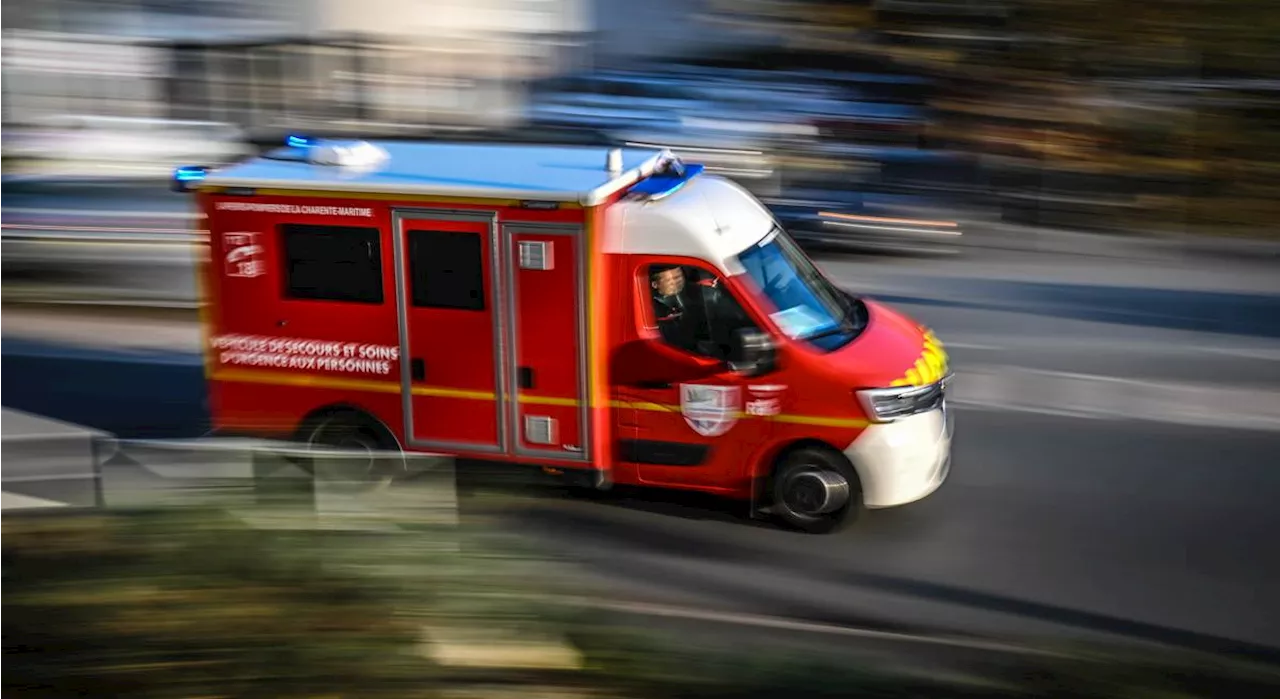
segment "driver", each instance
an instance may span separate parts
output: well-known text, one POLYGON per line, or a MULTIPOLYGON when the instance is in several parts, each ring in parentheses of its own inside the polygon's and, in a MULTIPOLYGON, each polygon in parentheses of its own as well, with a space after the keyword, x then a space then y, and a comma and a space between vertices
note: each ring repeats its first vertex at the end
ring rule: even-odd
POLYGON ((692 349, 695 344, 695 322, 686 308, 684 293, 686 289, 686 282, 683 268, 677 265, 659 267, 651 272, 651 284, 654 312, 660 333, 667 342, 675 346, 692 349))

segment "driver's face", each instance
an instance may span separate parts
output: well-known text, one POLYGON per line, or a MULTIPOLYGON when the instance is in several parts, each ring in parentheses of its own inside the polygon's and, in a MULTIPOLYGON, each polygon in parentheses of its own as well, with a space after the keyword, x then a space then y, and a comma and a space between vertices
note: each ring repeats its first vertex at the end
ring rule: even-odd
POLYGON ((682 268, 674 268, 657 273, 654 278, 652 284, 657 293, 662 296, 675 296, 682 292, 685 284, 685 278, 682 268))

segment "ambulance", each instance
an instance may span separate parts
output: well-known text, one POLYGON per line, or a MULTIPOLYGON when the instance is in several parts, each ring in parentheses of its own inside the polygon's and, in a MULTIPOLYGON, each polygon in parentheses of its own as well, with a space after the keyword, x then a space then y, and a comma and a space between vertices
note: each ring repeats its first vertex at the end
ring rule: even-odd
POLYGON ((297 440, 317 447, 366 450, 372 455, 424 452, 530 465, 602 490, 616 484, 699 491, 742 500, 754 516, 772 516, 804 532, 830 532, 865 509, 904 505, 931 495, 948 477, 953 424, 946 397, 950 373, 944 348, 928 328, 883 304, 843 292, 819 271, 761 203, 740 186, 662 149, 330 140, 292 136, 276 149, 228 167, 185 166, 174 172, 174 189, 192 194, 207 223, 209 247, 201 269, 209 405, 216 431, 297 440))

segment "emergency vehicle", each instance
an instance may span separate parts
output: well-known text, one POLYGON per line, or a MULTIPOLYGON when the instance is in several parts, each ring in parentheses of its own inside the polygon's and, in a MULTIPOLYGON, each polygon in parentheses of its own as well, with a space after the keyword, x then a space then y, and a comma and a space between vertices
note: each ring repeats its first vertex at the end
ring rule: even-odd
POLYGON ((814 266, 761 203, 736 183, 679 160, 666 149, 346 141, 290 137, 286 146, 231 166, 179 168, 174 189, 192 192, 207 221, 210 254, 202 269, 209 397, 214 429, 337 447, 443 453, 469 459, 517 462, 584 479, 595 488, 624 484, 702 491, 748 500, 754 513, 769 512, 803 531, 829 531, 863 509, 903 505, 933 493, 949 474, 952 424, 945 397, 949 374, 945 350, 928 328, 884 305, 840 291, 814 266))

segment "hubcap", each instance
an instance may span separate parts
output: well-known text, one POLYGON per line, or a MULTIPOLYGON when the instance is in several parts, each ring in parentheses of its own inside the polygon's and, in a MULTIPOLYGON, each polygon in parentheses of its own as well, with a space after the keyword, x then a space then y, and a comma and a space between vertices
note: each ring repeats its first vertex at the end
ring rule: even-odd
POLYGON ((849 498, 849 483, 841 474, 831 471, 810 468, 795 473, 787 480, 782 493, 783 504, 793 513, 806 516, 819 516, 837 511, 847 503, 849 498))
POLYGON ((343 481, 372 483, 386 482, 393 478, 395 470, 393 465, 385 464, 375 456, 379 446, 372 438, 358 432, 342 429, 329 431, 322 428, 313 440, 313 445, 343 454, 321 458, 331 459, 331 465, 326 471, 343 481))

